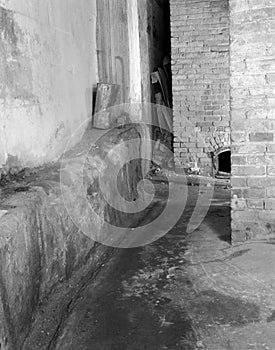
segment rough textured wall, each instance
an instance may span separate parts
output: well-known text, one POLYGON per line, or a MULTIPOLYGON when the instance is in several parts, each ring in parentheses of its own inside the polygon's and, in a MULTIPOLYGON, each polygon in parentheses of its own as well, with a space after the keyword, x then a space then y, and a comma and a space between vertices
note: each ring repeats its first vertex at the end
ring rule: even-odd
POLYGON ((84 139, 66 154, 61 166, 60 162, 48 167, 43 167, 37 172, 16 183, 12 183, 8 188, 0 188, 0 350, 23 350, 48 349, 58 331, 61 321, 67 313, 74 298, 85 284, 87 276, 91 277, 110 256, 113 248, 95 242, 96 237, 99 242, 115 246, 122 245, 122 237, 126 246, 138 237, 130 234, 126 227, 136 227, 141 218, 151 210, 141 210, 137 200, 138 196, 137 185, 142 177, 141 159, 142 128, 135 124, 110 130, 107 134, 106 131, 92 130, 86 134, 84 139), (126 212, 130 205, 136 209, 132 213, 126 212), (118 166, 121 170, 117 176, 113 175, 118 166), (97 139, 97 147, 90 146, 97 139), (31 339, 26 339, 31 329, 31 339), (133 161, 128 161, 128 154, 133 161), (33 324, 34 318, 38 322, 33 324))
POLYGON ((275 11, 275 5, 272 1, 260 0, 243 1, 237 0, 230 0, 231 20, 231 73, 232 117, 232 184, 233 188, 232 211, 232 229, 233 241, 243 241, 247 239, 274 235, 275 223, 275 143, 274 139, 275 117, 275 29, 274 25, 275 11))
POLYGON ((44 1, 0 0, 0 166, 7 162, 8 155, 16 157, 25 165, 36 165, 46 161, 51 161, 58 157, 62 151, 67 138, 87 117, 91 111, 91 90, 96 80, 96 65, 95 29, 96 15, 95 1, 83 0, 54 0, 44 1))
POLYGON ((194 166, 195 161, 206 172, 211 172, 211 159, 208 154, 209 148, 203 142, 199 141, 198 134, 205 134, 206 141, 211 140, 210 148, 216 149, 217 143, 221 145, 228 143, 230 130, 229 102, 229 19, 228 0, 171 0, 172 63, 173 85, 174 129, 175 138, 174 143, 176 166, 182 168, 194 166), (195 127, 195 130, 186 125, 185 118, 188 118, 195 127))

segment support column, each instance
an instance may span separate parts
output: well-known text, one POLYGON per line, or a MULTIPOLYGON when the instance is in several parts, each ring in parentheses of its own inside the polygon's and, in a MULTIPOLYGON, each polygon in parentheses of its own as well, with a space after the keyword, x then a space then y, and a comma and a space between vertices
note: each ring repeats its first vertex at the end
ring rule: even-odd
POLYGON ((275 237, 275 143, 274 139, 275 119, 275 31, 274 23, 275 13, 275 3, 263 0, 230 0, 230 19, 231 43, 230 50, 231 90, 232 165, 232 242, 244 241, 248 239, 258 239, 275 237))

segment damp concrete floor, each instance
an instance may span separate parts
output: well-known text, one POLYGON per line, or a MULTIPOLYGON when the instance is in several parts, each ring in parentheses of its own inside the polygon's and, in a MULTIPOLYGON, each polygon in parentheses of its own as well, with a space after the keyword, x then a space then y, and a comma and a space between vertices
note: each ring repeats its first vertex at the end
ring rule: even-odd
POLYGON ((205 191, 200 186, 188 186, 188 199, 187 204, 179 221, 165 236, 151 244, 137 248, 119 250, 97 276, 86 288, 75 302, 67 319, 60 326, 58 337, 53 348, 57 350, 174 350, 197 350, 201 349, 216 350, 230 350, 275 349, 275 295, 274 291, 275 281, 275 247, 273 242, 251 242, 232 247, 230 243, 230 192, 228 188, 221 186, 216 187, 207 216, 199 227, 193 232, 186 234, 186 228, 194 208, 199 191, 205 191))

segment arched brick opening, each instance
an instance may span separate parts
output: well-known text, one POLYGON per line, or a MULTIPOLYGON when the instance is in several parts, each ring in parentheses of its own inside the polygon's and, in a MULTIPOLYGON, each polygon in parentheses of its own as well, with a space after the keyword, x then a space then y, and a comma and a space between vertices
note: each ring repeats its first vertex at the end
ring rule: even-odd
POLYGON ((208 140, 210 151, 210 155, 212 159, 212 175, 215 177, 225 178, 229 178, 231 174, 231 151, 230 132, 220 132, 216 131, 208 140))
POLYGON ((220 178, 229 178, 231 174, 231 149, 228 147, 223 147, 213 154, 213 160, 214 176, 220 178))

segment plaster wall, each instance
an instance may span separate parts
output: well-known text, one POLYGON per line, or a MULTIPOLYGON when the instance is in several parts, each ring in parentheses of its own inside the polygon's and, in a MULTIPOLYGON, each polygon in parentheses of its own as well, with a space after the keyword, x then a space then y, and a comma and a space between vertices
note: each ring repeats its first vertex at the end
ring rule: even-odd
MULTIPOLYGON (((11 162, 19 163, 23 166, 34 166, 57 159, 61 155, 71 133, 91 115, 92 105, 92 89, 97 80, 96 43, 96 1, 82 0, 51 0, 47 1, 33 0, 26 1, 18 0, 0 0, 0 152, 0 167, 11 162)), ((78 138, 83 135, 80 131, 78 138)))

